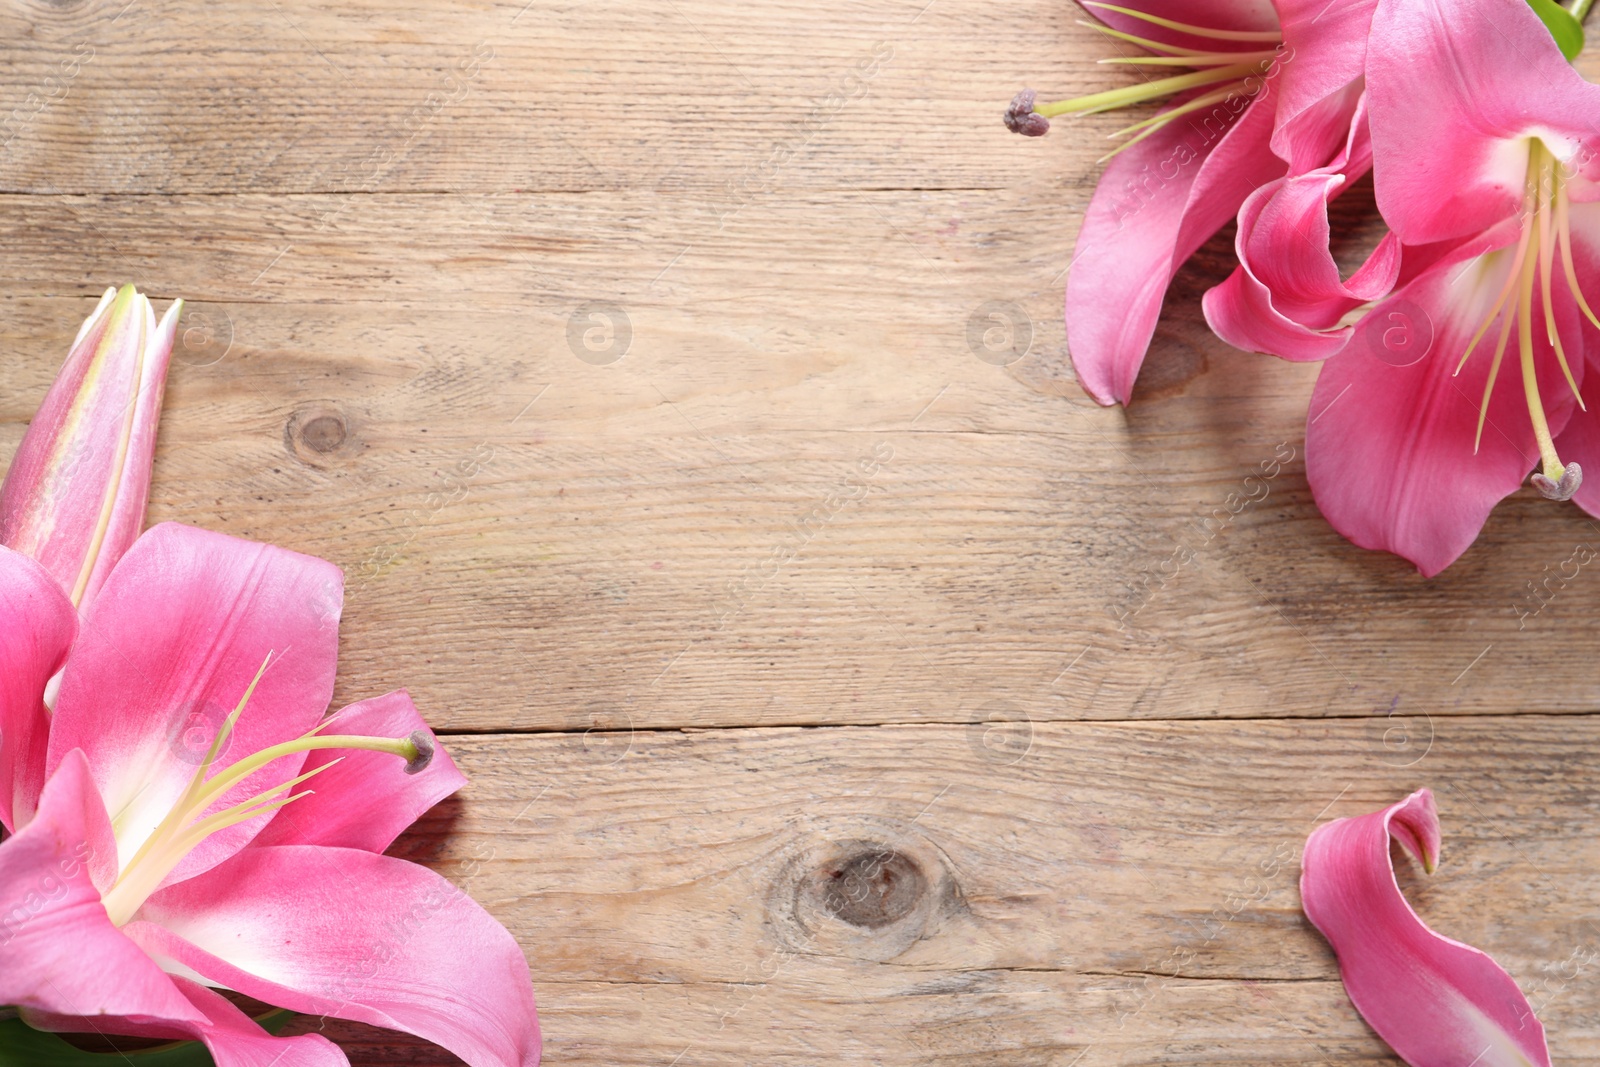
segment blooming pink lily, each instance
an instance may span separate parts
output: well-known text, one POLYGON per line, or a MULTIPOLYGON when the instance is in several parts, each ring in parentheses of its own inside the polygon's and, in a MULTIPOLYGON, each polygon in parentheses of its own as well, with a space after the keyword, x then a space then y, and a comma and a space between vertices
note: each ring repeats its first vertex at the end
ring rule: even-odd
POLYGON ((1575 499, 1587 511, 1600 516, 1600 486, 1582 482, 1582 470, 1600 464, 1600 432, 1585 398, 1586 364, 1600 356, 1591 296, 1600 297, 1600 163, 1600 90, 1572 70, 1544 25, 1523 0, 1484 0, 1463 6, 1430 0, 1382 0, 1373 18, 1367 69, 1377 200, 1385 219, 1406 250, 1401 286, 1369 313, 1324 367, 1313 395, 1307 435, 1307 474, 1317 502, 1334 527, 1359 546, 1395 551, 1432 576, 1468 548, 1495 503, 1518 488, 1537 464, 1532 481, 1550 498, 1575 499), (1507 352, 1514 367, 1500 380, 1507 352))
POLYGON ((1178 93, 1175 105, 1114 135, 1131 138, 1113 154, 1081 226, 1066 293, 1067 342, 1081 384, 1100 404, 1127 403, 1158 320, 1166 289, 1179 268, 1257 189, 1286 175, 1325 166, 1345 142, 1359 100, 1366 33, 1374 0, 1209 0, 1205 3, 1140 0, 1138 9, 1084 1, 1106 24, 1103 32, 1155 54, 1108 61, 1195 70, 1134 87, 1038 106, 1031 91, 1018 95, 1006 120, 1015 131, 1037 136, 1049 129, 1049 116, 1090 113, 1178 93))
POLYGON ((474 1067, 533 1067, 541 1045, 527 963, 512 936, 466 895, 431 870, 381 854, 412 819, 465 782, 402 691, 323 716, 334 681, 342 582, 338 568, 307 556, 170 523, 147 532, 123 557, 82 619, 45 568, 17 552, 0 548, 0 605, 12 620, 0 636, 0 727, 17 784, 1 813, 13 835, 0 844, 0 999, 38 1029, 203 1039, 219 1065, 342 1065, 344 1055, 320 1037, 274 1038, 205 986, 224 987, 297 1012, 350 1019, 415 1033, 452 1051, 474 1067), (42 685, 59 667, 70 645, 57 705, 46 731, 42 685))
POLYGON ((1333 946, 1347 993, 1355 1007, 1382 1038, 1412 1067, 1550 1067, 1543 1028, 1515 982, 1487 953, 1435 933, 1415 914, 1398 887, 1390 856, 1391 836, 1432 873, 1440 856, 1441 832, 1432 792, 1423 788, 1391 807, 1364 816, 1336 820, 1316 828, 1307 842, 1302 863, 1301 892, 1305 913, 1333 946))
POLYGON ((130 285, 107 290, 75 339, 63 367, 25 435, 0 490, 0 543, 38 559, 80 609, 86 609, 114 566, 142 532, 166 376, 183 301, 174 301, 158 325, 148 299, 130 285))

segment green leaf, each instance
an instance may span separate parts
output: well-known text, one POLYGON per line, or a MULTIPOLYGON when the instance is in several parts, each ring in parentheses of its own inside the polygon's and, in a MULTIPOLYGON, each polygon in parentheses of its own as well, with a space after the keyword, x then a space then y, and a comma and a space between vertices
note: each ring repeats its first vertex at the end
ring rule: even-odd
MULTIPOLYGON (((214 1062, 206 1047, 198 1042, 182 1042, 139 1051, 96 1053, 76 1048, 55 1034, 34 1030, 17 1018, 0 1020, 0 1067, 127 1067, 131 1064, 135 1067, 214 1067, 214 1062)), ((275 1011, 256 1020, 266 1029, 276 1034, 293 1016, 287 1011, 275 1011)))
POLYGON ((1581 25, 1571 13, 1553 0, 1527 0, 1533 10, 1545 24, 1568 61, 1573 61, 1584 48, 1584 33, 1581 25))
POLYGON ((18 1018, 0 1022, 0 1067, 110 1067, 114 1064, 123 1065, 130 1061, 138 1067, 214 1067, 214 1061, 204 1046, 196 1042, 188 1042, 142 1051, 123 1053, 92 1053, 74 1047, 56 1035, 32 1029, 18 1018))

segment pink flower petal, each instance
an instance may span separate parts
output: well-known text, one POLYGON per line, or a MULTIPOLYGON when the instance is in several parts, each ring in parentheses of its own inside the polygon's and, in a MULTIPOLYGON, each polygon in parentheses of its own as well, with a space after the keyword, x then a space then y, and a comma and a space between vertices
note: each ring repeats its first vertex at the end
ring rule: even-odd
MULTIPOLYGON (((441 745, 437 745, 430 764, 418 773, 406 774, 404 762, 390 754, 359 750, 319 750, 308 754, 302 772, 333 763, 307 785, 315 792, 281 809, 254 840, 253 846, 289 844, 356 848, 381 854, 404 829, 435 804, 468 782, 441 745)), ((401 737, 427 728, 407 693, 402 690, 347 706, 332 717, 322 733, 401 737)))
POLYGON ((1359 104, 1348 127, 1348 138, 1342 150, 1326 167, 1282 179, 1270 194, 1265 186, 1247 200, 1240 214, 1240 231, 1236 246, 1242 261, 1273 290, 1277 304, 1292 318, 1316 329, 1326 329, 1359 304, 1384 296, 1399 275, 1399 248, 1393 241, 1383 246, 1345 283, 1330 252, 1329 202, 1372 167, 1372 144, 1364 107, 1359 104))
POLYGON ((1274 151, 1290 164, 1290 173, 1299 173, 1324 166, 1343 141, 1362 84, 1368 33, 1377 0, 1277 0, 1284 42, 1277 73, 1279 102, 1272 144, 1274 151))
POLYGON ((0 487, 0 542, 39 560, 69 593, 80 576, 104 497, 113 480, 117 449, 107 444, 125 422, 126 400, 136 381, 145 323, 139 298, 130 286, 122 293, 109 288, 77 335, 62 367, 34 417, 0 487))
POLYGON ((0 844, 0 1004, 65 1015, 131 1015, 191 1021, 202 1017, 149 957, 112 924, 101 902, 101 892, 115 878, 114 847, 109 821, 90 780, 88 764, 81 752, 66 755, 40 795, 37 815, 18 833, 0 844))
POLYGON ((1208 325, 1221 340, 1241 350, 1270 354, 1293 361, 1325 361, 1344 349, 1353 331, 1350 326, 1329 330, 1313 329, 1294 320, 1275 307, 1271 290, 1241 265, 1224 281, 1207 292, 1203 298, 1203 308, 1208 325))
MULTIPOLYGON (((1504 227, 1492 235, 1457 248, 1367 314, 1342 352, 1325 362, 1310 404, 1306 448, 1308 479, 1319 508, 1337 530, 1360 547, 1390 551, 1411 560, 1426 577, 1440 572, 1469 547, 1495 504, 1520 486, 1539 457, 1520 384, 1515 337, 1511 338, 1477 454, 1472 451, 1481 402, 1499 326, 1480 344, 1458 376, 1454 373, 1469 340, 1494 302, 1509 268, 1515 231, 1504 227), (1478 259, 1479 253, 1499 247, 1497 255, 1478 259)), ((1537 372, 1552 433, 1560 433, 1576 406, 1544 337, 1543 318, 1536 308, 1533 327, 1537 372)), ((1559 330, 1564 338, 1578 338, 1576 312, 1570 301, 1556 306, 1559 330)), ((1573 373, 1582 383, 1582 361, 1574 361, 1573 373)))
POLYGON ((361 850, 302 846, 251 847, 194 879, 169 886, 153 896, 125 931, 153 954, 175 960, 212 981, 290 1010, 354 1020, 413 1033, 445 1047, 475 1067, 536 1067, 540 1040, 529 973, 523 952, 507 931, 461 890, 424 867, 361 850))
POLYGON ((1341 318, 1363 304, 1383 296, 1393 287, 1401 269, 1400 243, 1388 233, 1365 263, 1345 281, 1331 253, 1328 202, 1371 167, 1371 143, 1363 108, 1357 107, 1345 149, 1326 167, 1280 179, 1252 193, 1240 210, 1235 247, 1241 264, 1227 280, 1207 293, 1203 302, 1208 323, 1221 339, 1241 349, 1265 352, 1293 360, 1324 360, 1342 349, 1352 333, 1352 327, 1336 327, 1341 318))
MULTIPOLYGON (((330 699, 335 673, 342 576, 333 564, 277 548, 175 524, 163 524, 146 533, 123 559, 91 609, 65 671, 52 727, 49 754, 51 768, 74 747, 85 751, 108 810, 116 813, 121 860, 126 862, 179 796, 203 759, 223 719, 242 698, 270 652, 275 654, 216 767, 304 733, 319 721, 330 699)), ((214 834, 188 855, 171 877, 177 879, 210 867, 240 847, 260 829, 265 816, 214 834)), ((216 803, 218 807, 235 804, 297 774, 304 756, 285 757, 252 775, 216 803)))
MULTIPOLYGON (((1592 179, 1600 175, 1600 130, 1592 121, 1600 109, 1600 87, 1589 83, 1567 63, 1554 40, 1525 0, 1476 0, 1469 4, 1443 3, 1439 0, 1382 0, 1372 22, 1367 73, 1377 166, 1376 193, 1382 215, 1407 246, 1478 234, 1519 213, 1522 204, 1527 158, 1526 148, 1509 142, 1537 134, 1560 157, 1592 179)), ((1584 191, 1575 185, 1571 195, 1584 200, 1584 191)))
POLYGON ((25 1020, 36 1029, 62 1033, 96 1033, 159 1039, 204 1041, 217 1067, 348 1067, 348 1059, 338 1047, 319 1034, 280 1038, 272 1035, 220 994, 188 979, 174 976, 171 982, 201 1015, 199 1019, 178 1021, 113 1017, 86 1018, 29 1011, 25 1020))
POLYGON ((1304 910, 1337 953, 1342 978, 1351 1001, 1376 1032, 1412 1067, 1550 1067, 1543 1029, 1514 980, 1484 952, 1433 932, 1415 914, 1399 889, 1391 863, 1389 841, 1393 836, 1431 872, 1439 855, 1440 831, 1432 793, 1424 788, 1389 808, 1361 817, 1340 819, 1317 828, 1307 841, 1300 885, 1304 910))
POLYGON ((1202 123, 1174 122, 1113 159, 1105 170, 1080 229, 1066 292, 1066 318, 1069 352, 1082 387, 1101 404, 1127 403, 1156 327, 1167 286, 1182 263, 1235 213, 1253 189, 1284 174, 1284 165, 1269 149, 1274 104, 1269 84, 1225 131, 1209 117, 1202 123))
POLYGON ((77 614, 56 581, 37 562, 11 549, 0 548, 0 617, 6 621, 0 629, 0 823, 13 832, 30 819, 43 784, 49 722, 42 698, 49 679, 59 670, 77 631, 77 614))

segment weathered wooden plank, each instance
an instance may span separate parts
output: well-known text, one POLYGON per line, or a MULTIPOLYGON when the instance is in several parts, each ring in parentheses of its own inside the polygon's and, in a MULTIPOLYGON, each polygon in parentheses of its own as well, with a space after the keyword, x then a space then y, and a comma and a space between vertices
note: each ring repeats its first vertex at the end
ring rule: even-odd
MULTIPOLYGON (((999 123, 1000 113, 1017 89, 1032 85, 1052 99, 1133 83, 1139 75, 1094 64, 1095 59, 1130 53, 1080 25, 1074 5, 1037 1, 999 8, 973 0, 743 4, 700 0, 582 3, 511 0, 448 5, 348 2, 295 8, 239 2, 172 6, 125 0, 86 0, 65 4, 32 4, 5 17, 8 62, 0 82, 0 188, 41 193, 259 190, 274 193, 653 189, 688 191, 719 213, 809 188, 1003 189, 1021 173, 1049 174, 1087 188, 1108 134, 1129 121, 1118 113, 1065 123, 1042 144, 1011 136, 999 123)), ((1600 76, 1593 54, 1579 68, 1600 76)))
POLYGON ((1596 533, 1582 513, 1523 494, 1496 511, 1477 547, 1438 581, 1422 582, 1400 561, 1349 547, 1320 518, 1305 486, 1300 445, 1312 370, 1234 353, 1203 334, 1195 298, 1222 270, 1223 241, 1183 275, 1139 402, 1130 412, 1097 409, 1060 378, 1061 330, 1045 254, 1028 223, 954 193, 897 203, 887 194, 826 195, 777 219, 730 230, 704 255, 646 257, 631 233, 695 213, 648 197, 369 198, 311 251, 273 258, 274 198, 12 198, 0 290, 10 295, 6 344, 29 357, 0 370, 8 454, 87 302, 33 296, 38 279, 69 271, 86 283, 151 272, 156 292, 200 294, 171 387, 152 515, 278 541, 336 559, 351 576, 344 697, 409 684, 442 725, 471 729, 829 722, 974 721, 993 701, 1032 719, 1354 714, 1428 718, 1509 709, 1585 711, 1593 694, 1569 657, 1600 625, 1577 553, 1596 533), (974 309, 1011 291, 1036 331, 1031 354, 1007 368, 980 361, 967 336, 974 309), (593 293, 623 304, 633 336, 622 360, 595 366, 582 334, 605 324, 574 315, 593 293), (485 253, 480 210, 543 231, 548 269, 505 249, 485 253), (66 251, 95 231, 125 235, 105 258, 66 251), (971 209, 981 220, 940 244, 939 230, 971 209), (982 284, 985 262, 1032 291, 982 284), (628 260, 668 271, 654 292, 642 266, 620 286, 628 260), (266 267, 278 290, 253 297, 249 281, 266 267), (204 219, 215 243, 188 250, 204 219), (535 275, 543 288, 508 302, 535 275))
MULTIPOLYGON (((971 0, 905 0, 868 7, 836 0, 761 6, 670 0, 623 4, 506 0, 454 5, 352 3, 277 8, 237 2, 173 7, 118 0, 39 6, 9 16, 10 63, 0 83, 0 187, 38 192, 532 190, 688 189, 720 211, 799 187, 998 188, 1024 159, 1094 158, 1083 143, 1033 152, 1002 128, 998 115, 1025 82, 1081 93, 1135 78, 1084 61, 1109 52, 1067 6, 1036 3, 1003 12, 971 0)), ((1114 119, 1088 124, 1101 135, 1115 128, 1114 119)))
POLYGON ((1032 1064, 1390 1062, 1344 999, 1332 954, 1298 911, 1298 850, 1317 821, 1375 809, 1424 784, 1436 789, 1445 826, 1443 864, 1431 879, 1401 860, 1401 880, 1416 909, 1439 930, 1490 950, 1516 976, 1547 1022, 1558 1062, 1600 1059, 1600 1013, 1591 974, 1600 905, 1589 827, 1600 814, 1591 718, 1524 716, 1453 719, 1422 761, 1399 769, 1362 721, 1037 725, 1009 749, 986 748, 974 730, 939 726, 448 738, 451 751, 474 781, 396 845, 453 877, 518 933, 531 959, 553 1062, 623 1064, 987 1063, 1032 1064))

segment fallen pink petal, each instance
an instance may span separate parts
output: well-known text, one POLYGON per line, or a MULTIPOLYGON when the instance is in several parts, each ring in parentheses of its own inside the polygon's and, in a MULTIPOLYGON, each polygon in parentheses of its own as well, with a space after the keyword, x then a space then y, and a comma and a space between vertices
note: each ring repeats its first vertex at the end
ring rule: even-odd
POLYGON ((1550 1067, 1543 1028, 1516 982, 1486 953, 1434 932, 1417 916, 1399 889, 1391 859, 1390 840, 1398 841, 1429 874, 1438 866, 1442 834, 1432 792, 1423 788, 1388 808, 1363 816, 1339 819, 1316 828, 1305 845, 1300 884, 1304 912, 1334 949, 1349 999, 1373 1028, 1411 1067, 1550 1067))

